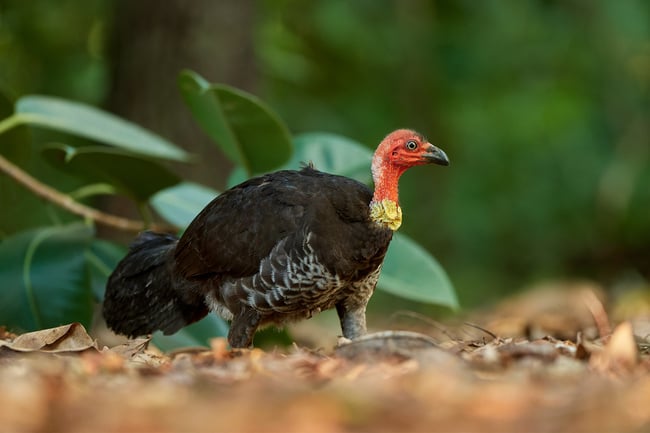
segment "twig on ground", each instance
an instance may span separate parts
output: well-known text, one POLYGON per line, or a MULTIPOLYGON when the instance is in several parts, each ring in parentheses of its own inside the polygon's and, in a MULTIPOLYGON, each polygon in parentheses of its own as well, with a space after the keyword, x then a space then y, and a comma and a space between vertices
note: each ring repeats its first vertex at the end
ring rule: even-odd
POLYGON ((476 329, 481 331, 492 337, 493 339, 497 340, 498 338, 498 336, 492 332, 476 324, 469 322, 464 322, 465 325, 476 329))
POLYGON ((601 339, 611 335, 612 332, 607 313, 602 303, 594 293, 592 290, 584 290, 582 294, 583 300, 592 315, 601 339))
POLYGON ((425 315, 416 312, 403 310, 399 310, 392 314, 390 318, 392 320, 399 316, 403 316, 413 318, 421 321, 429 325, 439 331, 451 340, 455 341, 459 339, 453 335, 452 336, 447 327, 425 315))

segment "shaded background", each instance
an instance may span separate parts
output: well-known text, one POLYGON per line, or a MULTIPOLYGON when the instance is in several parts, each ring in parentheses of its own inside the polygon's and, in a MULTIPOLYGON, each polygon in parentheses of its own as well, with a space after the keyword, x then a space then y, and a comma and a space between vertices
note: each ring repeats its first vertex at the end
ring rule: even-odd
MULTIPOLYGON (((541 279, 574 277, 596 279, 614 290, 646 283, 650 275, 650 3, 643 0, 607 1, 347 1, 338 0, 218 1, 0 0, 0 92, 10 99, 32 93, 56 95, 97 105, 149 128, 185 148, 205 156, 199 166, 178 168, 186 178, 222 189, 230 166, 192 121, 176 87, 176 76, 183 67, 195 70, 212 82, 223 82, 255 93, 279 112, 293 132, 324 131, 340 133, 374 147, 385 134, 400 126, 421 131, 450 155, 450 169, 415 169, 402 178, 400 193, 405 220, 401 230, 416 239, 438 258, 454 282, 462 305, 470 307, 493 301, 541 279)), ((2 230, 4 236, 39 218, 15 211, 2 230)), ((106 204, 116 213, 129 212, 116 202, 106 204)))

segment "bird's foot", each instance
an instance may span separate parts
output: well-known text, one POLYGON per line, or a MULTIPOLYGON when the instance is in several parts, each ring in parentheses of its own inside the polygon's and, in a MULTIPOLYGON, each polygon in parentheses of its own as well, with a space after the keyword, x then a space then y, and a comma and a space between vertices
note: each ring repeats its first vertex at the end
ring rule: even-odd
POLYGON ((353 340, 343 336, 339 336, 337 340, 337 345, 335 346, 339 347, 348 344, 352 342, 352 341, 353 340))

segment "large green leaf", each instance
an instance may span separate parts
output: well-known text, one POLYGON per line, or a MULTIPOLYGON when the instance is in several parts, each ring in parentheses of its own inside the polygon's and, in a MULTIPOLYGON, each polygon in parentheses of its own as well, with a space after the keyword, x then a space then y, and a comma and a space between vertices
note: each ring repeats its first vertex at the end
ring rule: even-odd
POLYGON ((48 96, 31 95, 20 98, 15 104, 16 122, 55 130, 76 135, 128 150, 146 156, 164 159, 186 161, 190 156, 184 151, 163 138, 137 125, 111 114, 88 105, 48 96))
POLYGON ((196 120, 206 133, 217 143, 228 158, 238 165, 243 167, 249 175, 263 173, 280 166, 290 157, 292 150, 291 138, 288 129, 276 113, 271 110, 265 103, 253 95, 223 84, 210 84, 199 75, 191 71, 183 71, 179 77, 179 86, 184 99, 196 120))
MULTIPOLYGON (((182 329, 173 335, 164 335, 159 331, 154 334, 152 342, 155 346, 164 351, 168 351, 180 348, 203 346, 209 346, 210 340, 217 337, 226 337, 228 333, 229 327, 228 323, 214 313, 210 313, 203 319, 182 329)), ((279 346, 289 347, 293 341, 286 328, 279 329, 274 327, 260 329, 255 335, 254 341, 255 347, 264 347, 273 348, 279 346)))
POLYGON ((94 239, 85 253, 89 276, 89 281, 94 297, 97 302, 102 302, 104 298, 105 289, 108 278, 119 262, 126 254, 127 250, 123 246, 107 241, 99 239, 94 239))
POLYGON ((139 202, 144 202, 152 195, 158 191, 178 183, 180 179, 176 174, 158 162, 143 158, 126 150, 102 146, 89 146, 75 147, 54 142, 43 149, 43 153, 47 160, 58 168, 72 173, 92 183, 106 182, 119 191, 130 196, 139 202))
POLYGON ((186 227, 205 206, 219 194, 218 192, 202 185, 189 182, 182 182, 177 185, 159 192, 152 197, 151 204, 158 213, 169 222, 179 227, 186 227))
POLYGON ((295 153, 284 167, 294 169, 299 168, 301 164, 312 162, 317 169, 321 171, 349 177, 368 184, 372 179, 370 168, 373 152, 362 144, 348 138, 336 134, 328 133, 314 132, 300 134, 294 138, 295 153))
POLYGON ((213 338, 227 336, 229 327, 225 321, 215 314, 210 313, 203 319, 184 328, 172 335, 164 335, 160 332, 155 333, 153 339, 153 343, 162 350, 167 351, 181 347, 204 346, 209 346, 209 341, 213 338))
MULTIPOLYGON (((367 184, 371 183, 372 177, 370 169, 373 154, 371 150, 354 140, 335 134, 329 133, 314 132, 300 134, 294 138, 293 142, 295 150, 291 157, 280 169, 299 169, 305 164, 312 163, 316 169, 324 172, 346 176, 367 184)), ((246 173, 241 167, 236 167, 228 178, 228 185, 233 186, 247 179, 246 173)))
POLYGON ((377 288, 406 299, 458 308, 458 301, 453 286, 446 273, 440 265, 428 252, 415 242, 403 234, 395 233, 386 256, 377 288))
POLYGON ((0 280, 2 284, 0 291, 0 316, 3 325, 25 331, 57 326, 63 323, 80 322, 87 326, 90 324, 93 308, 93 298, 87 277, 85 252, 94 234, 92 227, 81 223, 75 223, 68 225, 39 228, 19 233, 0 242, 0 280))

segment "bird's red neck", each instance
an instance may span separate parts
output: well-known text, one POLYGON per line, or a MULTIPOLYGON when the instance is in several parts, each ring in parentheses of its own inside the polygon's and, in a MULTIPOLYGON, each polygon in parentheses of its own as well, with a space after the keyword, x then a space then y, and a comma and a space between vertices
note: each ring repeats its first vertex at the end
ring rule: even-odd
POLYGON ((396 230, 400 227, 402 220, 402 214, 398 198, 398 184, 399 178, 406 168, 388 163, 375 155, 372 166, 372 171, 375 188, 372 200, 370 204, 370 216, 373 221, 392 230, 396 230))
POLYGON ((373 200, 378 202, 384 200, 390 200, 398 204, 398 182, 400 177, 407 168, 390 164, 381 164, 378 168, 373 165, 373 179, 375 187, 374 191, 373 200))

